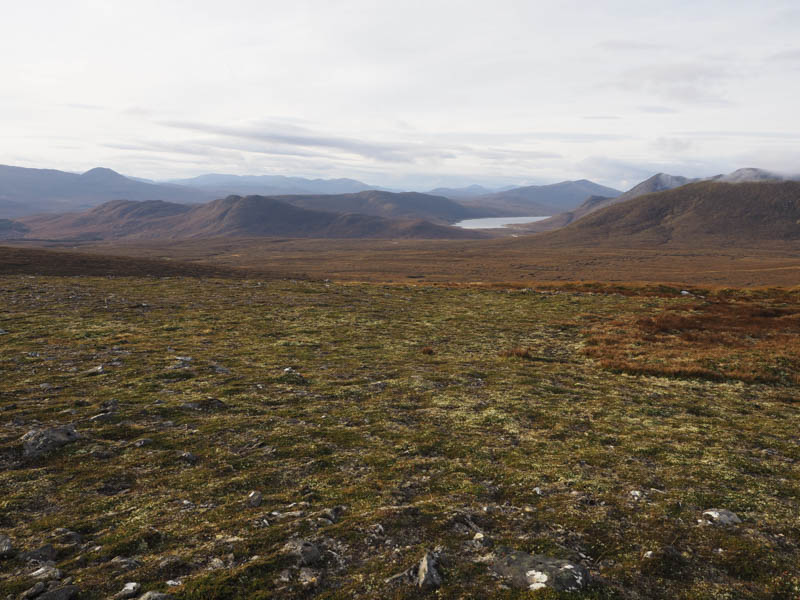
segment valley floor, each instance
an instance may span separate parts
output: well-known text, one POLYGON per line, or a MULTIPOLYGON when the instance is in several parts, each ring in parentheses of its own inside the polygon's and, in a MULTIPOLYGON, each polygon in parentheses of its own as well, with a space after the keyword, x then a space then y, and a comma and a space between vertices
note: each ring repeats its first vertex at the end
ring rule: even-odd
MULTIPOLYGON (((717 246, 713 248, 668 246, 615 247, 611 246, 579 247, 551 247, 543 237, 528 237, 470 241, 401 240, 253 239, 222 238, 163 242, 80 244, 49 243, 51 247, 95 254, 167 259, 225 268, 232 267, 289 277, 299 276, 351 281, 402 282, 418 281, 446 283, 570 282, 579 281, 670 283, 721 287, 794 286, 800 284, 800 252, 795 244, 772 243, 754 247, 717 246)), ((30 242, 4 242, 30 248, 30 242)))
POLYGON ((130 581, 183 598, 491 598, 794 599, 800 594, 800 465, 798 351, 800 296, 797 291, 706 291, 654 286, 561 290, 499 289, 200 278, 110 278, 7 275, 0 277, 0 528, 13 547, 0 562, 1 597, 15 597, 35 585, 34 571, 51 560, 60 573, 39 575, 76 586, 81 598, 109 598, 130 581), (522 590, 493 571, 492 553, 504 548, 568 560, 589 570, 593 582, 577 594, 522 590), (420 590, 409 577, 389 578, 412 567, 439 545, 439 591, 420 590), (79 436, 45 452, 23 452, 25 434, 72 423, 79 436), (734 525, 711 524, 706 509, 728 509, 742 520, 734 525), (286 544, 295 538, 311 544, 303 559, 294 558, 286 544))

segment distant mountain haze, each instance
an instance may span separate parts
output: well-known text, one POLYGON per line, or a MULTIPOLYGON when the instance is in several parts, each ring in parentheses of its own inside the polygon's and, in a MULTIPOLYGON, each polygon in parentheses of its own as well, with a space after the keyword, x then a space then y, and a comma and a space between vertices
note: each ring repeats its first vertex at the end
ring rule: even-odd
POLYGON ((191 206, 159 201, 113 201, 82 213, 31 216, 7 224, 8 237, 47 240, 164 240, 215 237, 266 237, 376 238, 477 239, 485 236, 475 232, 431 223, 421 219, 393 219, 361 214, 342 214, 308 209, 292 205, 275 198, 259 196, 230 196, 204 204, 191 206))
POLYGON ((344 178, 336 179, 311 179, 273 175, 245 175, 207 174, 191 178, 170 180, 167 183, 209 190, 215 193, 225 195, 235 194, 240 195, 287 195, 342 194, 381 189, 379 186, 370 185, 356 180, 344 178))
POLYGON ((613 197, 618 196, 621 192, 615 189, 600 185, 584 179, 576 181, 566 181, 549 185, 519 187, 504 191, 463 200, 464 205, 504 212, 504 216, 549 216, 558 214, 578 206, 591 196, 600 196, 613 197))
POLYGON ((214 198, 208 192, 182 186, 146 183, 123 176, 110 169, 96 168, 80 174, 48 169, 34 169, 0 165, 0 218, 11 218, 43 212, 63 212, 83 210, 115 199, 138 200, 167 200, 172 202, 189 203, 204 202, 214 198))

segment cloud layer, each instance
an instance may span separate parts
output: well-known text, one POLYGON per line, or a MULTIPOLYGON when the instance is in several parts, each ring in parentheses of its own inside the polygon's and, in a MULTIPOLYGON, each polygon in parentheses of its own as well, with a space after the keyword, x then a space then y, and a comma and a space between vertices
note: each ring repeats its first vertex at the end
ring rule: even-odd
POLYGON ((306 0, 293 3, 249 0, 180 2, 78 0, 68 3, 43 0, 6 11, 0 50, 7 58, 2 69, 0 163, 82 170, 99 164, 144 177, 169 178, 212 172, 356 177, 381 185, 417 188, 466 183, 521 184, 587 177, 621 188, 656 169, 695 177, 746 166, 800 172, 800 123, 795 104, 800 91, 800 15, 793 0, 768 0, 759 4, 705 0, 669 2, 609 0, 605 2, 499 0, 493 3, 438 0, 395 2, 306 0))

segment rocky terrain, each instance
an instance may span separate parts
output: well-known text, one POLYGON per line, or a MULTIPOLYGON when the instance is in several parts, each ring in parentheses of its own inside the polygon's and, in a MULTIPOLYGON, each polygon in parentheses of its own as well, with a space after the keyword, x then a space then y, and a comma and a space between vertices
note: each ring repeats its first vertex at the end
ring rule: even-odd
POLYGON ((189 277, 64 277, 18 274, 0 279, 0 597, 52 599, 137 598, 445 598, 794 599, 800 593, 798 405, 797 292, 582 286, 549 289, 445 287, 189 277))

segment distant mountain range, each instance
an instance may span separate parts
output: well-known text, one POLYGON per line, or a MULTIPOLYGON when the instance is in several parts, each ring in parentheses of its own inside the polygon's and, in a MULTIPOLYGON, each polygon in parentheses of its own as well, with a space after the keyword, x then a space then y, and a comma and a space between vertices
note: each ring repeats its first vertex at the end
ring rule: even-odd
POLYGON ((239 195, 309 195, 354 193, 369 190, 380 190, 380 187, 367 184, 356 180, 343 178, 337 179, 308 179, 300 177, 291 177, 271 175, 248 176, 217 174, 206 174, 194 178, 169 180, 167 183, 201 189, 209 191, 217 197, 234 194, 239 195))
POLYGON ((486 210, 494 210, 506 216, 551 216, 575 208, 591 196, 616 197, 622 193, 618 190, 600 185, 587 180, 567 181, 549 185, 519 187, 504 191, 465 199, 462 201, 465 205, 486 210))
POLYGON ((182 186, 149 183, 132 179, 105 168, 96 168, 80 174, 48 169, 33 169, 0 165, 0 218, 11 218, 43 212, 57 213, 83 210, 114 199, 141 200, 166 200, 183 203, 205 202, 216 197, 206 191, 182 186))
POLYGON ((181 239, 223 237, 300 237, 330 238, 380 238, 475 239, 486 236, 477 232, 435 224, 419 219, 392 219, 361 214, 342 214, 306 209, 283 202, 275 198, 259 196, 230 196, 207 203, 193 206, 159 201, 114 201, 99 206, 84 213, 25 217, 15 222, 17 230, 6 227, 7 238, 20 238, 44 240, 75 240, 92 241, 106 240, 181 239))

